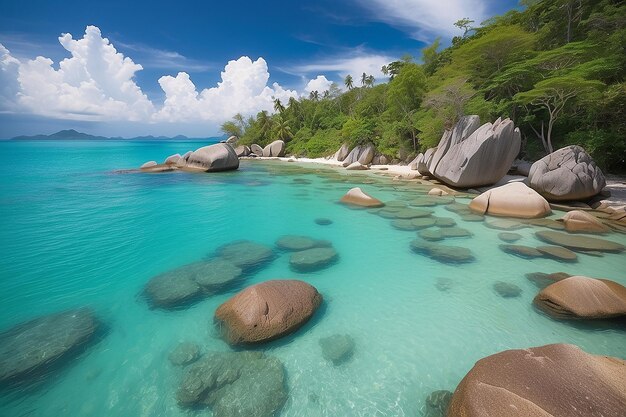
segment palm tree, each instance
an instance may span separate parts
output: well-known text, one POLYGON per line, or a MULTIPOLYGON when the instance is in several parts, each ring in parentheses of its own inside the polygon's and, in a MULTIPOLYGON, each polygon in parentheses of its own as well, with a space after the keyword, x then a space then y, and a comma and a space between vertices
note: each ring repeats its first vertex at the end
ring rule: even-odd
POLYGON ((278 120, 276 122, 275 128, 275 132, 276 138, 282 140, 286 142, 290 140, 293 136, 291 129, 286 120, 279 116, 278 120))
POLYGON ((348 74, 345 78, 344 81, 344 83, 347 89, 350 90, 353 88, 353 78, 352 76, 348 74))
POLYGON ((387 65, 383 65, 381 69, 381 71, 385 76, 389 75, 389 69, 387 65))
POLYGON ((274 98, 274 110, 280 114, 282 114, 285 109, 285 108, 282 104, 279 98, 274 98))
POLYGON ((367 79, 368 77, 366 73, 364 72, 363 71, 361 78, 361 85, 364 86, 366 85, 367 79))
POLYGON ((266 110, 262 110, 257 116, 257 121, 259 125, 261 132, 262 137, 267 137, 272 128, 273 123, 271 118, 266 110))
POLYGON ((318 101, 319 99, 319 92, 316 90, 312 91, 311 90, 309 97, 311 100, 318 101))
POLYGON ((370 76, 367 76, 365 84, 366 86, 371 87, 374 85, 375 81, 375 79, 373 75, 368 75, 370 76))

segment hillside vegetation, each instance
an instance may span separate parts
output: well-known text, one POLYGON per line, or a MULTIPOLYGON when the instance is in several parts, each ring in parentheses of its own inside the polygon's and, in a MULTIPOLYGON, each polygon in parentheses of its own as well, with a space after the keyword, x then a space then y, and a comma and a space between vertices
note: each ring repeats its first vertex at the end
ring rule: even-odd
POLYGON ((239 136, 244 144, 258 143, 262 146, 278 138, 287 141, 287 153, 315 157, 332 154, 344 143, 354 145, 372 142, 381 153, 396 161, 406 161, 420 151, 437 145, 444 129, 451 127, 464 114, 479 114, 483 121, 492 121, 499 116, 511 117, 522 130, 523 140, 522 157, 534 159, 568 144, 582 145, 602 168, 610 172, 625 172, 626 140, 626 3, 615 0, 522 0, 523 9, 495 17, 475 28, 470 20, 462 19, 456 25, 465 30, 465 35, 453 38, 451 47, 441 49, 439 39, 424 49, 418 63, 409 55, 382 68, 389 79, 377 84, 372 75, 364 74, 358 80, 346 77, 343 90, 334 84, 328 91, 313 91, 308 98, 292 99, 285 103, 275 100, 275 113, 261 112, 247 119, 238 114, 222 126, 225 133, 239 136))

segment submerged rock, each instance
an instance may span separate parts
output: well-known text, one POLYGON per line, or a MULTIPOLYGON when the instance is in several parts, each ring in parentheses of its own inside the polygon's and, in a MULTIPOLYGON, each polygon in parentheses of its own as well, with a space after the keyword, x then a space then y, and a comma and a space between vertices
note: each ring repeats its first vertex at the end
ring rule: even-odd
POLYGON ((190 342, 181 342, 168 356, 168 358, 173 365, 178 366, 182 366, 187 365, 195 361, 199 358, 200 354, 200 350, 197 344, 190 342))
POLYGON ((502 244, 498 246, 504 252, 524 258, 529 259, 541 257, 543 256, 542 252, 534 248, 528 246, 520 245, 506 244, 502 244))
POLYGON ((427 396, 425 402, 425 410, 424 417, 444 417, 446 416, 453 393, 447 390, 438 390, 434 391, 427 396))
POLYGON ((316 220, 315 218, 315 223, 323 226, 330 225, 334 222, 332 220, 325 218, 317 218, 316 220))
POLYGON ((79 353, 80 347, 91 341, 99 326, 98 322, 92 311, 87 308, 80 308, 38 318, 19 324, 0 334, 0 383, 18 383, 33 380, 50 367, 58 363, 79 353))
POLYGON ((493 287, 496 293, 500 296, 504 298, 509 298, 518 297, 522 294, 522 289, 518 286, 514 284, 501 281, 497 281, 499 282, 494 283, 493 287))
POLYGON ((319 270, 327 267, 333 263, 338 259, 338 253, 331 247, 317 247, 300 251, 293 253, 290 258, 290 265, 293 270, 300 272, 310 272, 319 270))
POLYGON ((419 236, 424 239, 430 241, 439 241, 448 238, 455 238, 468 237, 473 236, 471 232, 465 229, 457 227, 450 227, 448 228, 444 228, 424 230, 419 232, 419 236))
POLYGON ((546 256, 557 260, 564 261, 573 262, 577 260, 577 255, 572 251, 566 248, 559 246, 540 246, 536 249, 546 256))
POLYGON ((329 246, 331 242, 314 239, 306 236, 289 235, 285 235, 280 238, 276 241, 276 246, 282 250, 291 251, 299 251, 313 248, 318 247, 329 246))
POLYGON ((275 255, 271 247, 254 242, 245 240, 233 242, 222 247, 217 250, 217 254, 224 259, 229 261, 246 272, 259 267, 273 260, 275 255))
POLYGON ((515 242, 521 239, 522 235, 512 232, 499 232, 498 235, 499 239, 505 242, 510 243, 515 242))
POLYGON ((227 342, 233 345, 253 343, 263 343, 280 337, 295 331, 310 319, 322 302, 322 297, 314 287, 302 281, 294 280, 272 280, 248 287, 237 294, 218 307, 215 313, 215 320, 221 328, 222 334, 227 342))
POLYGON ((175 269, 158 275, 152 278, 146 285, 144 290, 149 302, 153 307, 164 308, 175 308, 185 304, 195 299, 201 295, 201 290, 200 286, 195 280, 196 265, 192 264, 175 269))
POLYGON ((206 292, 213 293, 221 291, 235 283, 240 277, 242 273, 242 269, 236 266, 232 262, 222 259, 213 259, 213 260, 192 264, 196 266, 196 271, 188 271, 194 275, 193 278, 206 292))
POLYGON ((454 285, 454 281, 452 279, 448 278, 440 278, 442 277, 438 278, 435 284, 436 289, 443 292, 446 292, 452 289, 454 285))
POLYGON ((346 204, 364 207, 383 207, 385 203, 363 192, 360 187, 355 187, 350 190, 341 198, 340 202, 346 204))
POLYGON ((424 254, 438 261, 446 263, 465 263, 474 261, 474 257, 469 249, 461 247, 453 246, 441 245, 416 239, 411 242, 411 249, 418 254, 424 254))
POLYGON ((409 231, 414 231, 428 228, 434 226, 436 222, 435 218, 429 217, 423 217, 425 218, 403 219, 397 219, 391 222, 392 227, 400 230, 409 231))
POLYGON ((625 248, 624 245, 612 241, 585 236, 574 235, 553 231, 539 231, 534 234, 541 240, 548 243, 565 247, 572 250, 579 251, 622 252, 625 248))
POLYGON ((560 319, 604 319, 626 315, 626 287, 609 280, 597 279, 581 276, 573 276, 556 282, 541 290, 534 300, 536 306, 553 317, 560 319))
POLYGON ((259 352, 226 352, 224 353, 209 353, 187 370, 178 389, 176 397, 179 404, 187 407, 210 406, 214 417, 272 417, 283 407, 287 399, 287 395, 284 365, 277 359, 259 352))
POLYGON ((322 354, 325 359, 333 362, 334 365, 339 365, 350 359, 353 355, 355 346, 354 340, 348 335, 336 334, 319 340, 319 343, 322 349, 322 354))
POLYGON ((572 275, 562 272, 558 272, 550 274, 538 272, 533 273, 528 273, 524 276, 533 283, 540 288, 544 288, 549 285, 555 282, 571 277, 572 275))
POLYGON ((626 361, 616 358, 591 355, 572 345, 555 344, 535 348, 510 350, 498 353, 479 360, 459 384, 454 393, 448 412, 448 416, 479 417, 491 416, 558 417, 571 417, 622 416, 626 399, 626 361))
POLYGON ((528 178, 530 187, 534 189, 550 201, 586 200, 600 193, 606 184, 605 177, 593 160, 581 147, 572 145, 562 148, 534 163, 530 170, 528 178))

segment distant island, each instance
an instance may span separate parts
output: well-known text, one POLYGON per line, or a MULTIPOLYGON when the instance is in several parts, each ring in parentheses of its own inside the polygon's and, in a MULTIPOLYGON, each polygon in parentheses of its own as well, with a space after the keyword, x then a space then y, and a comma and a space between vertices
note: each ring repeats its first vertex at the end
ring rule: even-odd
POLYGON ((214 139, 218 141, 224 138, 220 137, 192 138, 182 135, 178 135, 173 137, 159 136, 156 137, 151 135, 134 137, 130 138, 96 136, 77 131, 73 129, 63 130, 49 135, 39 134, 41 135, 27 136, 24 135, 11 138, 10 140, 124 140, 149 141, 156 140, 160 141, 165 140, 183 140, 188 141, 214 139))

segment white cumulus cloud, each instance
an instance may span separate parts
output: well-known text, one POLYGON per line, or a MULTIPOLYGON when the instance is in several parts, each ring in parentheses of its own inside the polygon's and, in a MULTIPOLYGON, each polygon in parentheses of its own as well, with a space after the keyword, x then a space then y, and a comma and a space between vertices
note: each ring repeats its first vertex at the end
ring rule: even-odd
POLYGON ((351 75, 356 80, 360 79, 363 72, 374 76, 377 80, 381 80, 385 77, 381 71, 382 66, 387 64, 397 59, 391 56, 376 54, 369 54, 364 52, 358 51, 353 56, 335 57, 330 57, 306 64, 298 65, 283 70, 286 72, 299 75, 324 72, 338 73, 342 78, 347 75, 351 75))
POLYGON ((319 75, 315 78, 310 80, 307 84, 304 89, 305 93, 309 93, 313 91, 318 91, 320 94, 330 89, 332 82, 327 79, 324 75, 319 75))
POLYGON ((72 56, 59 62, 59 70, 54 69, 52 59, 41 57, 21 63, 18 78, 21 88, 18 98, 21 104, 36 114, 53 117, 84 120, 128 120, 135 121, 147 119, 154 110, 154 106, 134 81, 134 74, 143 68, 117 51, 107 38, 103 38, 99 29, 94 26, 88 26, 82 39, 75 40, 69 33, 59 37, 59 42, 72 56))
POLYGON ((166 96, 163 108, 154 115, 155 120, 172 122, 198 119, 215 121, 224 120, 238 113, 249 115, 262 110, 273 111, 273 99, 278 98, 284 103, 291 97, 298 97, 296 90, 286 90, 275 82, 271 87, 267 85, 270 76, 266 62, 262 57, 253 62, 247 55, 235 60, 230 60, 221 73, 221 80, 216 87, 208 88, 199 92, 187 73, 179 72, 176 77, 164 76, 158 80, 166 96))
POLYGON ((20 87, 17 80, 20 62, 10 54, 9 50, 0 43, 0 111, 11 111, 17 105, 16 100, 20 87))
POLYGON ((416 39, 426 41, 432 41, 435 36, 445 36, 449 37, 463 34, 460 30, 452 25, 458 20, 466 17, 476 21, 477 25, 487 18, 487 7, 490 0, 363 0, 356 0, 361 6, 371 11, 371 20, 380 21, 409 32, 416 39))

